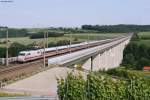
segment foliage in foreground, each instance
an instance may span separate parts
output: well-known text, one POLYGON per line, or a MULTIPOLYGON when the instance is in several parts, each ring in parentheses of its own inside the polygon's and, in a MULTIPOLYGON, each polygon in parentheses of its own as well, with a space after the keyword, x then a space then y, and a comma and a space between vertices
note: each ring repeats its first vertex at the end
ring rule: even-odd
POLYGON ((123 78, 117 79, 112 78, 109 76, 103 75, 99 73, 91 73, 87 75, 87 80, 85 81, 82 76, 74 76, 74 75, 70 73, 67 77, 66 79, 59 79, 58 82, 58 93, 60 100, 149 100, 150 98, 150 81, 145 79, 141 77, 138 77, 132 74, 128 73, 126 74, 131 74, 126 76, 131 76, 124 79, 123 78))

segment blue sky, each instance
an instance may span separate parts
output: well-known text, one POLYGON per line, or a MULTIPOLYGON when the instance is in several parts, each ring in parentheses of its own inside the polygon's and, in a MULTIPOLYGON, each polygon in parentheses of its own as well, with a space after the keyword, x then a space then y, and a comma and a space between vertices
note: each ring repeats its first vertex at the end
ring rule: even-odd
POLYGON ((84 24, 90 24, 94 25, 97 24, 101 25, 120 24, 150 24, 150 0, 12 0, 15 2, 11 3, 0 3, 0 25, 3 25, 11 27, 48 27, 52 26, 57 27, 61 26, 64 27, 71 27, 80 26, 84 24))

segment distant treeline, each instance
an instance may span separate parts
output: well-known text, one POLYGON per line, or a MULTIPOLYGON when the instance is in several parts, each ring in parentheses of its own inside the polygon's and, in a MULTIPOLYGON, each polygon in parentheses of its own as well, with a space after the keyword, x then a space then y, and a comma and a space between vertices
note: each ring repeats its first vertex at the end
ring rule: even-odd
POLYGON ((126 25, 120 24, 122 25, 101 25, 103 26, 97 25, 83 25, 82 28, 84 30, 95 30, 101 33, 119 33, 134 32, 145 32, 150 31, 150 25, 126 25))
MULTIPOLYGON (((29 35, 28 31, 25 29, 8 29, 9 35, 9 37, 25 37, 29 35)), ((0 30, 0 38, 5 38, 6 36, 6 30, 0 30)))
MULTIPOLYGON (((44 33, 42 32, 38 32, 40 33, 35 33, 30 35, 30 39, 33 39, 44 38, 44 33)), ((48 32, 48 37, 59 37, 64 36, 64 33, 60 33, 52 32, 48 32)), ((46 37, 47 37, 47 36, 46 35, 46 37)))

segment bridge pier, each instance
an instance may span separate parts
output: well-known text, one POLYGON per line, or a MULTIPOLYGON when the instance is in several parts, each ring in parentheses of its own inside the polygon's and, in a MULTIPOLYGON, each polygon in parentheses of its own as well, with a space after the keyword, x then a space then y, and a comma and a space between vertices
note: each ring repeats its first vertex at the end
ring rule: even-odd
POLYGON ((91 56, 82 66, 82 68, 87 70, 91 70, 91 64, 92 66, 91 58, 91 56))

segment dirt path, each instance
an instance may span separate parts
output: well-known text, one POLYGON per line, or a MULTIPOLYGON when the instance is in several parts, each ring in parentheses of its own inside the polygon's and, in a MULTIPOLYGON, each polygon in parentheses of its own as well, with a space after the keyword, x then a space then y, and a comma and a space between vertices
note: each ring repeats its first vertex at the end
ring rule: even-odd
MULTIPOLYGON (((15 93, 21 93, 30 94, 34 96, 40 96, 38 95, 42 96, 46 95, 55 96, 57 95, 57 82, 56 77, 61 78, 59 77, 65 78, 67 76, 67 72, 72 72, 72 69, 64 67, 56 67, 58 68, 53 68, 49 70, 45 71, 30 77, 14 83, 7 86, 3 87, 0 91, 3 91, 15 93)), ((74 72, 77 73, 77 71, 74 72)))

